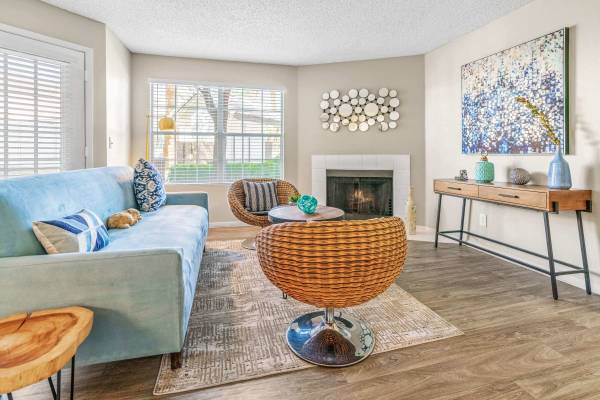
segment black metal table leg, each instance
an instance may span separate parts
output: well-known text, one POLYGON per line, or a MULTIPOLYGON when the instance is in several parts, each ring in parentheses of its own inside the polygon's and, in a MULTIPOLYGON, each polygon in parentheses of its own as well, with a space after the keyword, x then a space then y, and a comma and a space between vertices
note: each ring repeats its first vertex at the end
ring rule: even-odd
POLYGON ((283 299, 287 299, 288 297, 288 295, 284 292, 282 292, 282 297, 283 299))
POLYGON ((7 393, 8 400, 13 400, 13 398, 12 393, 7 393))
POLYGON ((439 193, 438 202, 437 216, 436 223, 436 229, 434 247, 436 248, 438 247, 439 229, 440 221, 441 207, 442 199, 442 195, 443 194, 439 193))
POLYGON ((466 205, 466 198, 463 198, 462 206, 461 219, 460 229, 459 240, 459 246, 462 246, 463 242, 461 241, 463 240, 464 226, 465 211, 466 205))
POLYGON ((73 400, 74 398, 74 392, 75 372, 75 355, 73 355, 71 362, 71 372, 70 391, 70 400, 73 400))
POLYGON ((53 381, 52 382, 52 377, 48 377, 48 380, 49 384, 52 394, 53 399, 56 399, 57 395, 53 381))
POLYGON ((52 380, 52 377, 49 377, 48 380, 49 384, 52 394, 54 400, 60 400, 61 396, 61 370, 59 370, 56 375, 57 377, 56 388, 52 380))
POLYGON ((584 234, 581 213, 578 209, 576 212, 576 216, 578 228, 580 246, 581 250, 582 261, 584 272, 586 291, 587 294, 590 295, 592 294, 591 289, 591 285, 589 273, 587 254, 584 234))
POLYGON ((552 291, 553 297, 556 301, 558 299, 557 284, 556 279, 554 258, 550 230, 549 220, 549 216, 548 212, 543 212, 546 240, 548 255, 549 270, 550 274, 552 291))

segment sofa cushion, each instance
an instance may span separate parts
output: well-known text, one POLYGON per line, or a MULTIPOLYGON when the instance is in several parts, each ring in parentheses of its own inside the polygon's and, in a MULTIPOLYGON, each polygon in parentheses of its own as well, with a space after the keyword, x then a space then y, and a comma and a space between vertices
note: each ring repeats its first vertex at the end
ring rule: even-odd
POLYGON ((198 276, 204 244, 208 231, 208 213, 205 208, 192 205, 167 205, 154 212, 143 213, 143 219, 137 224, 128 229, 118 230, 109 230, 110 244, 100 251, 134 250, 145 249, 170 248, 181 249, 183 254, 184 305, 185 327, 189 317, 198 276))
POLYGON ((132 183, 133 172, 130 167, 105 167, 52 174, 38 175, 0 180, 0 257, 10 257, 46 254, 44 249, 34 235, 31 224, 35 221, 50 220, 76 213, 85 208, 92 211, 103 220, 115 212, 136 206, 132 183))
POLYGON ((137 202, 140 210, 147 212, 158 210, 166 201, 166 194, 162 178, 160 173, 153 164, 144 159, 140 159, 135 166, 134 172, 133 185, 137 202))
POLYGON ((105 225, 95 213, 89 210, 84 209, 78 213, 54 220, 38 221, 33 222, 33 229, 34 233, 48 254, 69 253, 85 253, 98 251, 108 245, 109 241, 108 233, 105 225))

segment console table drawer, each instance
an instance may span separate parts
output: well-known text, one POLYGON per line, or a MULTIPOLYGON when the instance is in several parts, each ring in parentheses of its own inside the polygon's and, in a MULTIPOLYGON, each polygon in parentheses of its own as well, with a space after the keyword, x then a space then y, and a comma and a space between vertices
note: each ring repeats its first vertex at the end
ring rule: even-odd
POLYGON ((477 197, 478 193, 478 189, 477 185, 456 182, 436 181, 435 180, 434 189, 437 192, 442 192, 444 193, 470 197, 477 197))
POLYGON ((518 190, 506 188, 497 188, 495 187, 479 186, 479 197, 482 199, 490 200, 498 202, 524 206, 525 207, 541 209, 547 209, 547 193, 543 192, 530 191, 526 190, 518 190))

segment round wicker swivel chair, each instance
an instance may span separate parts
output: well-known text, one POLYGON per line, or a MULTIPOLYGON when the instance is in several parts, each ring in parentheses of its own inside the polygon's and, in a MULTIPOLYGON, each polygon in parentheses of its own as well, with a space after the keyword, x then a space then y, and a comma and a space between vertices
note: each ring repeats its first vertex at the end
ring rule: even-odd
MULTIPOLYGON (((254 178, 239 180, 231 184, 228 191, 228 203, 233 214, 241 221, 247 224, 262 227, 271 225, 267 215, 256 214, 249 211, 245 208, 245 194, 243 186, 243 181, 260 182, 265 182, 276 181, 276 187, 278 204, 287 204, 290 196, 299 194, 298 190, 288 181, 266 178, 254 178)), ((251 250, 255 250, 255 238, 245 240, 242 244, 243 247, 251 250)))
POLYGON ((374 348, 374 334, 365 323, 348 316, 334 316, 334 309, 354 306, 372 299, 387 289, 402 271, 407 251, 407 243, 404 225, 400 218, 391 217, 366 220, 275 224, 261 230, 257 237, 257 251, 262 270, 270 281, 285 293, 297 300, 325 309, 298 316, 287 328, 287 342, 292 351, 304 360, 318 365, 339 367, 355 364, 368 356, 374 348))

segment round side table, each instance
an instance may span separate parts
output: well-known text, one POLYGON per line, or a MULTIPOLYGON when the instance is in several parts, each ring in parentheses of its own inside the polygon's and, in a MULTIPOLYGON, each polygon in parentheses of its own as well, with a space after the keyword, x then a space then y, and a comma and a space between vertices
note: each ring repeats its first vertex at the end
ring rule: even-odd
POLYGON ((93 311, 82 307, 69 307, 63 308, 16 314, 0 320, 0 393, 6 393, 9 400, 13 399, 12 392, 47 378, 54 400, 61 400, 61 370, 71 359, 71 367, 70 398, 73 399, 74 393, 75 367, 75 355, 79 346, 87 337, 91 331, 93 320, 93 311), (56 386, 53 382, 52 376, 56 372, 56 386))
POLYGON ((345 213, 344 211, 338 208, 320 205, 317 208, 315 214, 305 214, 294 205, 283 205, 272 208, 269 212, 268 217, 269 221, 275 224, 279 223, 294 222, 328 221, 340 220, 344 219, 345 213))

